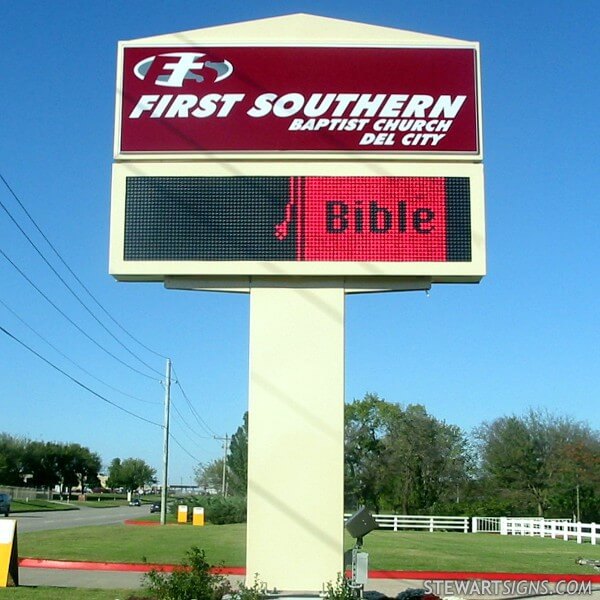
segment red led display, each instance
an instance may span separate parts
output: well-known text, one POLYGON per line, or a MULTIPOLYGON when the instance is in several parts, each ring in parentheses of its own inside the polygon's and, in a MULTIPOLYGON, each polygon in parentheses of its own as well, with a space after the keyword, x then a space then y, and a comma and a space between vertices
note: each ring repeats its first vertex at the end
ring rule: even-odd
POLYGON ((463 177, 343 177, 269 177, 234 176, 230 177, 127 177, 126 193, 124 260, 163 261, 315 261, 366 262, 467 262, 471 260, 471 224, 470 179, 463 177))
POLYGON ((301 261, 446 261, 446 187, 444 178, 338 177, 291 178, 291 202, 296 210, 297 228, 297 256, 301 261))

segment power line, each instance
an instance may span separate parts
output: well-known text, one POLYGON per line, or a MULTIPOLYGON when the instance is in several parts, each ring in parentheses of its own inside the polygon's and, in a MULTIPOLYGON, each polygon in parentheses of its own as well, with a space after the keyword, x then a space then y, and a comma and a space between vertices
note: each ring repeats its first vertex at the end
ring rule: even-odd
POLYGON ((98 398, 116 408, 144 422, 157 426, 162 429, 162 425, 139 415, 131 411, 108 399, 90 388, 47 359, 4 328, 5 327, 0 326, 0 331, 15 341, 57 371, 79 386, 98 398))
POLYGON ((125 362, 98 342, 78 325, 43 292, 16 264, 0 247, 0 253, 39 294, 48 302, 68 321, 81 333, 93 343, 118 362, 135 372, 145 377, 159 382, 160 380, 145 373, 125 362))
MULTIPOLYGON (((56 256, 71 275, 106 316, 129 337, 144 349, 157 356, 166 359, 167 357, 153 350, 143 343, 132 334, 110 314, 110 312, 101 304, 90 290, 76 274, 42 230, 17 195, 0 171, 0 178, 12 196, 41 236, 52 250, 56 256)), ((18 224, 3 203, 0 202, 2 207, 14 223, 38 252, 45 259, 32 241, 18 224)), ((50 268, 56 273, 52 267, 47 263, 50 268)), ((68 285, 67 287, 74 293, 68 285)), ((57 274, 58 278, 63 279, 57 274)))
POLYGON ((173 369, 176 379, 175 381, 181 392, 191 412, 197 421, 204 430, 215 436, 217 435, 208 425, 197 412, 193 406, 181 384, 180 380, 174 368, 173 369))
POLYGON ((202 462, 198 459, 198 458, 193 455, 183 446, 180 443, 173 435, 171 432, 170 437, 176 444, 182 450, 191 458, 198 463, 202 462))
POLYGON ((200 434, 194 429, 188 423, 183 415, 177 407, 171 399, 171 405, 181 420, 182 423, 198 438, 204 440, 214 439, 214 437, 208 436, 204 436, 200 434))
POLYGON ((96 376, 71 358, 57 347, 23 319, 9 306, 0 298, 0 304, 24 325, 61 356, 90 377, 110 389, 122 395, 138 401, 150 404, 160 404, 160 402, 143 399, 128 393, 112 385, 96 376))

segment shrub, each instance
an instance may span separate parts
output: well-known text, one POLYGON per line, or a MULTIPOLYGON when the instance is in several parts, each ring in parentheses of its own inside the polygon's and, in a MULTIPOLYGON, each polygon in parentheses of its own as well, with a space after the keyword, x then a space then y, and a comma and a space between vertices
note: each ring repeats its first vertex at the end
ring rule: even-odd
POLYGON ((212 568, 206 561, 204 551, 194 546, 186 554, 186 558, 171 574, 153 570, 143 577, 143 586, 150 596, 130 596, 127 600, 222 600, 225 595, 234 600, 262 600, 266 594, 266 585, 255 576, 254 584, 248 587, 241 583, 235 591, 224 576, 210 572, 212 568))
POLYGON ((246 499, 239 497, 231 497, 213 496, 205 510, 207 520, 214 524, 242 523, 246 521, 246 499))
POLYGON ((177 514, 179 504, 184 504, 188 506, 188 514, 191 515, 195 506, 203 506, 206 520, 213 524, 218 524, 241 523, 246 521, 246 498, 233 496, 229 497, 204 495, 189 497, 181 501, 173 504, 170 509, 172 514, 177 514))
POLYGON ((214 574, 210 572, 211 567, 205 559, 205 552, 194 545, 186 554, 187 558, 171 574, 153 570, 143 577, 143 585, 155 600, 188 600, 192 599, 201 600, 221 600, 224 595, 232 592, 229 582, 223 576, 214 574))
POLYGON ((357 591, 351 587, 350 580, 344 575, 339 573, 335 583, 329 582, 324 586, 324 592, 322 596, 325 600, 355 600, 359 597, 357 591))

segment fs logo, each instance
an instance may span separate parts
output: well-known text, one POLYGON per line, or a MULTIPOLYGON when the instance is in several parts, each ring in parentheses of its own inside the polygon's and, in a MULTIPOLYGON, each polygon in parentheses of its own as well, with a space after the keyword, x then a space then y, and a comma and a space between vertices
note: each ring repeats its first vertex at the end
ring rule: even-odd
POLYGON ((154 62, 159 64, 161 71, 154 80, 154 85, 169 87, 183 87, 185 80, 194 80, 198 82, 203 82, 205 78, 197 72, 205 68, 213 70, 216 74, 215 82, 223 80, 230 76, 233 72, 233 66, 227 59, 221 62, 205 61, 199 60, 206 54, 194 52, 173 52, 148 57, 137 63, 134 68, 134 72, 137 78, 144 81, 154 62))

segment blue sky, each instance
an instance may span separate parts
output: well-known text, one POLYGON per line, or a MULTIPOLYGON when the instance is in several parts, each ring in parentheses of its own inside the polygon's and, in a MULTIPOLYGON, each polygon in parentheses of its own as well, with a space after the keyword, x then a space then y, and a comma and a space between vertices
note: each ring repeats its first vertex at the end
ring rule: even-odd
MULTIPOLYGON (((173 483, 189 483, 196 461, 207 462, 221 455, 221 444, 211 436, 234 433, 247 406, 248 356, 248 296, 170 291, 157 284, 118 284, 108 274, 108 225, 113 135, 116 41, 301 12, 480 42, 482 51, 488 274, 480 285, 439 285, 427 296, 423 293, 361 295, 347 298, 346 401, 374 392, 392 402, 424 404, 432 414, 469 431, 483 421, 535 407, 600 426, 598 395, 600 367, 599 256, 598 73, 600 8, 596 2, 345 1, 263 2, 134 2, 5 2, 0 27, 0 172, 66 261, 109 312, 146 346, 173 359, 178 379, 202 421, 193 416, 179 387, 173 387, 174 413, 171 470, 173 483)), ((0 431, 35 439, 79 442, 100 453, 106 464, 114 457, 141 457, 160 469, 162 430, 117 410, 64 377, 3 333, 0 337, 0 431)), ((161 422, 163 393, 157 372, 144 378, 114 360, 74 330, 0 254, 0 326, 107 399, 151 421, 161 422), (89 377, 42 341, 14 313, 73 360, 126 396, 89 377)), ((0 247, 60 308, 123 361, 131 359, 69 295, 4 213, 0 210, 0 247)), ((49 258, 55 260, 1 181, 0 199, 49 258)), ((121 334, 117 336, 160 373, 164 370, 164 361, 121 334)))

